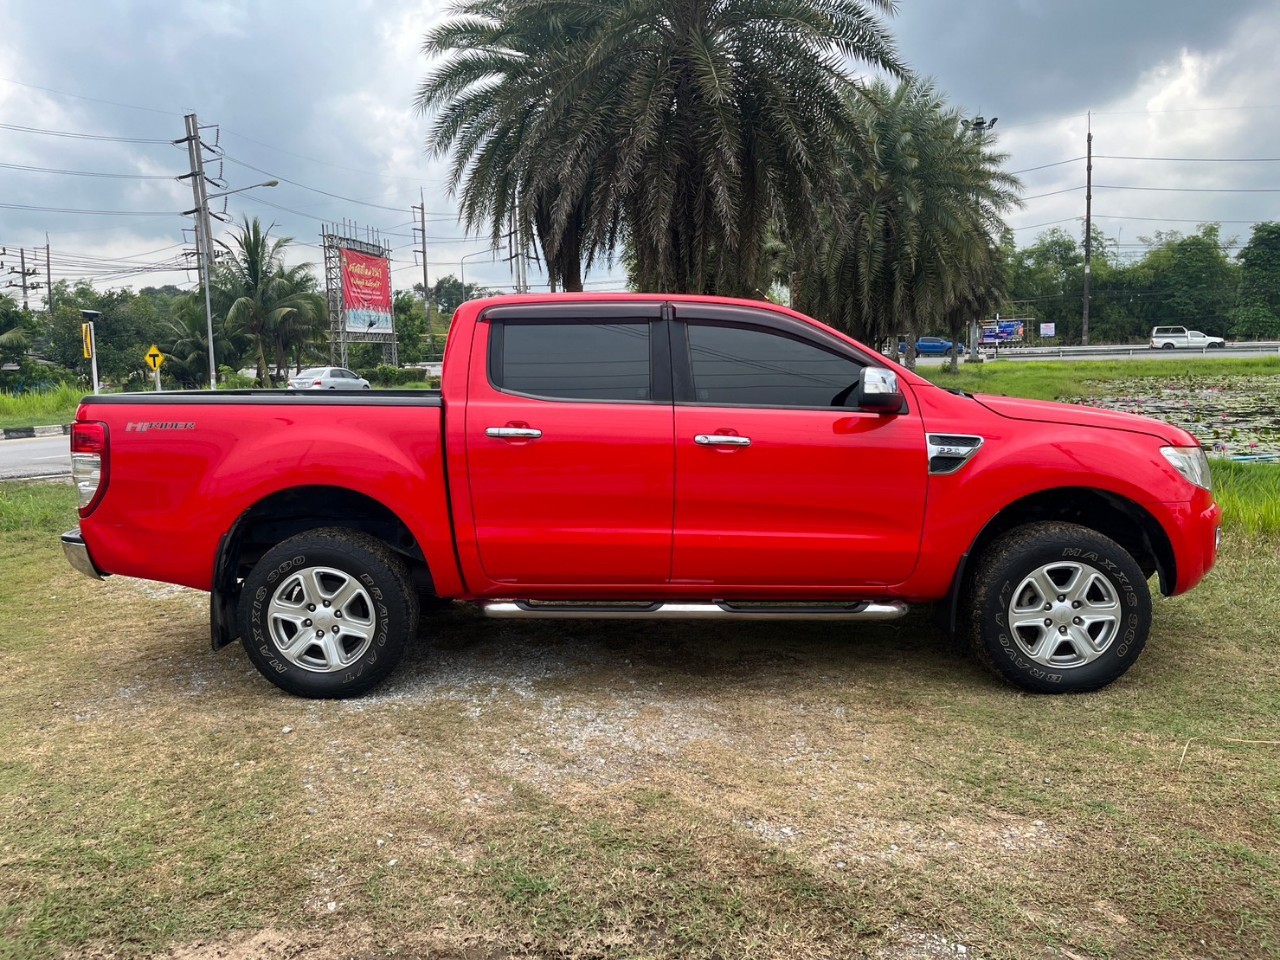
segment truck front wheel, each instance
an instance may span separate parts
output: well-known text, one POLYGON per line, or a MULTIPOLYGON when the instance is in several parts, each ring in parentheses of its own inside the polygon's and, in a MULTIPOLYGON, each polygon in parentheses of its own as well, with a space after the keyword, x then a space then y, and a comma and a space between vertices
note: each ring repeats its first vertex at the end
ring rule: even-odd
POLYGON ((970 643, 978 658, 1001 678, 1026 690, 1045 693, 1085 692, 1102 688, 1123 675, 1145 647, 1151 621, 1152 605, 1147 581, 1134 559, 1114 541, 1093 530, 1072 523, 1046 522, 1022 525, 994 542, 984 553, 975 568, 968 600, 967 626, 970 643))
POLYGON ((416 633, 419 608, 416 593, 404 564, 383 542, 365 534, 341 528, 322 528, 296 535, 267 551, 245 579, 240 602, 241 637, 250 660, 267 679, 289 693, 312 698, 343 698, 358 695, 382 681, 398 663, 410 638, 416 633))

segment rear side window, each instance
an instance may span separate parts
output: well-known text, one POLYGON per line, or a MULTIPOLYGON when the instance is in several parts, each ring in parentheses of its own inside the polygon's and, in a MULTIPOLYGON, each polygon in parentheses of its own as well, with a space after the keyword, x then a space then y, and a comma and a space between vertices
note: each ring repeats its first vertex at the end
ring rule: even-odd
POLYGON ((756 328, 691 323, 687 327, 695 397, 701 403, 820 408, 844 406, 853 391, 849 390, 858 380, 862 365, 849 358, 829 351, 808 342, 756 328))
POLYGON ((526 322, 495 324, 495 348, 491 354, 490 375, 496 387, 507 391, 554 399, 637 401, 652 400, 650 328, 649 322, 586 323, 526 322))

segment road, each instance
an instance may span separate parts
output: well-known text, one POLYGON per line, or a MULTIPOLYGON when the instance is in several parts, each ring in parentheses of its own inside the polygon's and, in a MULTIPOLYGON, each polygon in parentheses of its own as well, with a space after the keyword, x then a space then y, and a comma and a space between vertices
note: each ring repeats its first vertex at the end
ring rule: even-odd
POLYGON ((54 436, 0 441, 0 480, 19 479, 70 475, 69 436, 54 436))

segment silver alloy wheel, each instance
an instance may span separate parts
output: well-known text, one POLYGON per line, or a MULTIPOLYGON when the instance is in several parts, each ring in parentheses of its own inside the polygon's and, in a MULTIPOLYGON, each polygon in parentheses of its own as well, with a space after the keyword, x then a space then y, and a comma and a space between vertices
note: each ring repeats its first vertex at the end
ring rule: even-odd
POLYGON ((1093 566, 1075 561, 1055 561, 1039 567, 1021 581, 1013 593, 1008 608, 1008 622, 1012 635, 1023 653, 1038 664, 1055 668, 1079 667, 1091 663, 1109 648, 1117 635, 1121 619, 1120 599, 1112 582, 1093 566))
POLYGON ((268 605, 267 620, 273 644, 286 659, 301 668, 314 672, 329 673, 345 669, 355 662, 368 650, 376 631, 375 607, 366 589, 350 574, 336 568, 315 566, 291 572, 274 592, 268 605))

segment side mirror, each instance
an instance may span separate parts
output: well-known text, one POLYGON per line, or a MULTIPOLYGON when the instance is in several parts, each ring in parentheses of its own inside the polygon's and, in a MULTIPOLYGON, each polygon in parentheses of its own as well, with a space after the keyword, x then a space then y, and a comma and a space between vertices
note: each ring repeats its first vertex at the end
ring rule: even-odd
POLYGON ((904 397, 900 389, 897 375, 893 371, 883 368, 868 366, 861 370, 853 405, 858 409, 882 413, 897 413, 901 411, 904 403, 904 397))

